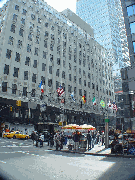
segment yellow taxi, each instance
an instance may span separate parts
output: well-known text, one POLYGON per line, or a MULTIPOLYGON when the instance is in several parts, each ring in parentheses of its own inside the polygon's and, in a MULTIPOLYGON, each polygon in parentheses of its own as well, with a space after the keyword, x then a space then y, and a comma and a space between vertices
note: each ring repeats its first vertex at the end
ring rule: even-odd
POLYGON ((17 139, 15 138, 20 139, 29 139, 29 135, 22 134, 22 133, 18 131, 13 131, 15 132, 12 132, 6 135, 8 136, 5 137, 10 138, 17 139))
POLYGON ((7 132, 3 134, 3 138, 6 138, 9 133, 10 132, 7 132))

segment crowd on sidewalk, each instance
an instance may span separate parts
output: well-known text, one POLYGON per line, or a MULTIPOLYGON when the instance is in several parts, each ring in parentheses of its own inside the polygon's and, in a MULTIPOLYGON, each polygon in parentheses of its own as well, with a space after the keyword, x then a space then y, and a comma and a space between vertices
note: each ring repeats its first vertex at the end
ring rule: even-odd
POLYGON ((48 142, 48 144, 47 145, 51 147, 56 147, 56 150, 63 149, 63 145, 68 145, 68 147, 72 145, 73 150, 79 150, 79 147, 83 147, 83 145, 85 149, 89 150, 95 147, 93 146, 96 144, 104 145, 104 137, 105 139, 104 133, 101 133, 100 135, 99 131, 93 132, 90 131, 86 134, 87 133, 83 134, 82 133, 77 131, 73 133, 69 136, 70 135, 66 135, 64 131, 56 131, 49 133, 48 131, 47 137, 40 133, 40 134, 36 132, 33 131, 31 135, 31 139, 33 140, 33 145, 39 146, 38 145, 40 141, 40 147, 44 146, 43 145, 43 142, 48 142), (73 141, 72 142, 72 143, 69 142, 73 141))

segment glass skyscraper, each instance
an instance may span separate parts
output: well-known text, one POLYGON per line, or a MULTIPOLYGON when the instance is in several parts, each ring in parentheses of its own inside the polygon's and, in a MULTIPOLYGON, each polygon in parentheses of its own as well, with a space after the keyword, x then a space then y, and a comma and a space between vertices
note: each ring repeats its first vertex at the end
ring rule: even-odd
POLYGON ((124 21, 122 9, 121 5, 120 0, 91 0, 77 0, 76 5, 76 14, 93 27, 94 31, 94 37, 98 43, 106 48, 112 61, 113 67, 114 76, 119 77, 120 77, 120 70, 122 67, 129 66, 130 64, 129 57, 129 53, 127 39, 124 21))

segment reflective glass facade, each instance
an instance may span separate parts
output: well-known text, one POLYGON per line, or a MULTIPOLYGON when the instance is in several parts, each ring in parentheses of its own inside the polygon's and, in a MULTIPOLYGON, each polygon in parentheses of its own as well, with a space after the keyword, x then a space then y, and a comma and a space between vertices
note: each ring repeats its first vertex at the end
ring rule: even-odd
POLYGON ((113 65, 114 74, 115 74, 120 77, 120 70, 121 68, 129 65, 130 64, 129 59, 129 54, 127 41, 126 32, 125 28, 124 21, 120 0, 91 0, 80 0, 75 4, 77 5, 76 14, 93 27, 94 31, 94 37, 98 43, 104 46, 108 51, 110 58, 112 59, 113 65))

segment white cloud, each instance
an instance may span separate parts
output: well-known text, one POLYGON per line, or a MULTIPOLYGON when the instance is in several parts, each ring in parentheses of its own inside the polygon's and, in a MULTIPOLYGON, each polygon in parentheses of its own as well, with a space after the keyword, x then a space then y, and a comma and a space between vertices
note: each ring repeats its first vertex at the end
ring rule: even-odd
POLYGON ((0 1, 0 9, 3 5, 4 4, 8 1, 6 0, 2 0, 4 1, 0 1))

